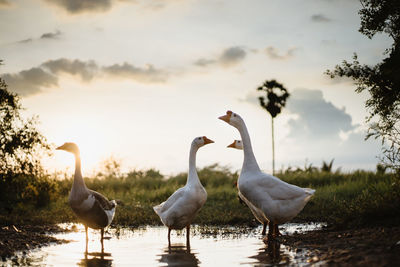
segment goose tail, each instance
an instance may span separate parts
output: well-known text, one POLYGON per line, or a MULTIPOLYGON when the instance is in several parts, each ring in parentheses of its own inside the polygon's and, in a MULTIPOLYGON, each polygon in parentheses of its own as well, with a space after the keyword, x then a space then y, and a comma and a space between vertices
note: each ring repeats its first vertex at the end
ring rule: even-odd
POLYGON ((156 213, 157 214, 160 216, 161 216, 161 212, 164 202, 158 205, 153 207, 153 209, 156 213))
POLYGON ((304 200, 306 204, 311 198, 314 194, 316 190, 309 188, 304 188, 306 194, 306 198, 305 196, 304 200))
POLYGON ((110 225, 113 219, 115 214, 115 210, 117 206, 117 202, 115 200, 111 200, 110 202, 112 206, 113 207, 109 210, 105 210, 106 216, 107 214, 108 221, 108 225, 110 225))
POLYGON ((304 188, 305 192, 310 195, 313 195, 314 194, 316 190, 309 188, 304 188))

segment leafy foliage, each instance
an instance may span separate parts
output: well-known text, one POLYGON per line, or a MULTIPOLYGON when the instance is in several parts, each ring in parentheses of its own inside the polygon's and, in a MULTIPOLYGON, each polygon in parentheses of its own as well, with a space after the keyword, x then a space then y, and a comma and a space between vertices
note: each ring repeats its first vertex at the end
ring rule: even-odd
POLYGON ((361 19, 361 26, 359 31, 370 38, 371 38, 377 33, 384 32, 390 35, 397 42, 400 35, 400 2, 396 0, 360 0, 363 7, 359 12, 361 19))
POLYGON ((50 147, 45 138, 36 128, 37 121, 35 117, 27 120, 22 119, 20 112, 22 108, 19 97, 15 94, 8 91, 7 85, 4 80, 0 78, 0 210, 4 209, 9 212, 21 203, 28 204, 34 204, 39 207, 47 204, 52 195, 56 190, 56 184, 44 172, 41 162, 41 153, 47 153, 50 147))
POLYGON ((275 80, 267 80, 261 86, 256 89, 259 91, 263 91, 266 93, 266 97, 262 96, 259 97, 260 105, 268 111, 273 119, 281 112, 282 108, 286 105, 286 101, 289 96, 287 89, 280 83, 275 80))
POLYGON ((361 0, 363 7, 359 12, 361 19, 361 23, 360 32, 371 38, 377 33, 385 32, 392 37, 394 41, 392 46, 385 52, 388 56, 379 63, 374 66, 362 65, 358 60, 357 54, 354 54, 352 62, 343 61, 341 65, 337 65, 334 70, 325 72, 332 78, 337 77, 347 77, 353 79, 356 85, 356 92, 360 93, 364 91, 368 91, 370 96, 365 105, 370 114, 367 118, 367 122, 371 123, 367 137, 381 138, 383 144, 384 160, 388 166, 396 170, 400 171, 400 70, 400 1, 396 0, 361 0))
POLYGON ((121 176, 121 165, 120 161, 112 156, 110 156, 110 157, 104 160, 100 163, 100 170, 101 171, 97 172, 95 176, 99 178, 114 177, 121 176))
POLYGON ((20 112, 22 109, 18 95, 12 93, 7 90, 7 85, 4 80, 0 78, 0 157, 0 174, 38 174, 42 172, 40 161, 40 157, 38 157, 38 150, 49 149, 49 146, 45 138, 36 128, 37 121, 36 118, 31 118, 25 121, 21 117, 20 112))
POLYGON ((376 167, 376 173, 379 174, 385 174, 386 171, 388 167, 382 164, 378 163, 376 167))

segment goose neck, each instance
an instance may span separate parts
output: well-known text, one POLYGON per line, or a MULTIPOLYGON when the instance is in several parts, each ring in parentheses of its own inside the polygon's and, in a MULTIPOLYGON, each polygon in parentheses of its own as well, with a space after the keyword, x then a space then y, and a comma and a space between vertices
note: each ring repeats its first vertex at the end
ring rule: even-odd
POLYGON ((75 171, 73 184, 73 188, 77 189, 82 188, 86 188, 86 186, 83 179, 81 169, 81 160, 79 152, 74 154, 75 158, 75 171))
POLYGON ((246 126, 244 122, 238 127, 238 128, 243 144, 244 158, 242 170, 257 170, 259 171, 260 169, 257 162, 255 157, 253 151, 249 134, 246 126))
POLYGON ((189 170, 188 175, 187 184, 191 184, 198 183, 200 182, 197 174, 196 165, 196 156, 198 149, 199 148, 195 145, 193 143, 190 150, 189 159, 189 170))

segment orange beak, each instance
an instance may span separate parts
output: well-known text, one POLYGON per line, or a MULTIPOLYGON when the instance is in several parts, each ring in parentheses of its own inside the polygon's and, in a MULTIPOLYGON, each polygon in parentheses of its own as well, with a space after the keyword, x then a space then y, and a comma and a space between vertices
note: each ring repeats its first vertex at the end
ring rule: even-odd
POLYGON ((229 123, 231 115, 232 115, 232 111, 227 111, 227 114, 223 116, 220 116, 219 119, 220 119, 228 123, 229 123))
POLYGON ((57 147, 56 150, 63 150, 64 149, 64 145, 57 147))
POLYGON ((235 148, 235 140, 233 143, 227 146, 229 148, 235 148))
POLYGON ((203 136, 204 144, 207 144, 214 143, 214 141, 209 139, 205 136, 203 136))

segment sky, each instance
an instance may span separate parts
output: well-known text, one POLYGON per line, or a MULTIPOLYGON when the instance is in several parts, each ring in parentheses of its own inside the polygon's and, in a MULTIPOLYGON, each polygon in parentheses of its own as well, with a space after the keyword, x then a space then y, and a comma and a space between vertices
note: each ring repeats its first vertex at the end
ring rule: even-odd
MULTIPOLYGON (((240 139, 239 131, 217 118, 229 110, 239 113, 245 121, 251 137, 255 155, 262 169, 271 173, 271 120, 269 114, 259 106, 257 87, 267 80, 275 79, 286 87, 291 95, 283 112, 275 119, 275 144, 277 169, 303 167, 307 163, 317 167, 334 159, 334 168, 349 171, 360 169, 375 170, 381 150, 380 141, 364 139, 367 127, 365 122, 367 93, 357 94, 351 79, 330 79, 324 72, 345 60, 351 60, 354 52, 358 54, 360 63, 375 64, 383 58, 385 49, 391 46, 391 41, 386 35, 378 35, 370 39, 358 32, 360 2, 353 0, 157 0, 0 0, 0 57, 5 62, 0 68, 0 76, 7 82, 10 90, 19 94, 27 116, 38 115, 40 123, 38 127, 52 144, 60 145, 67 141, 77 143, 81 151, 83 171, 88 174, 101 167, 101 162, 112 157, 121 162, 124 170, 156 168, 166 175, 187 171, 190 142, 197 136, 206 136, 216 142, 199 149, 197 156, 197 166, 202 167, 216 163, 238 171, 242 167, 243 155, 241 151, 225 148, 235 139, 240 139)), ((57 150, 44 164, 50 170, 73 170, 72 156, 57 150)))

